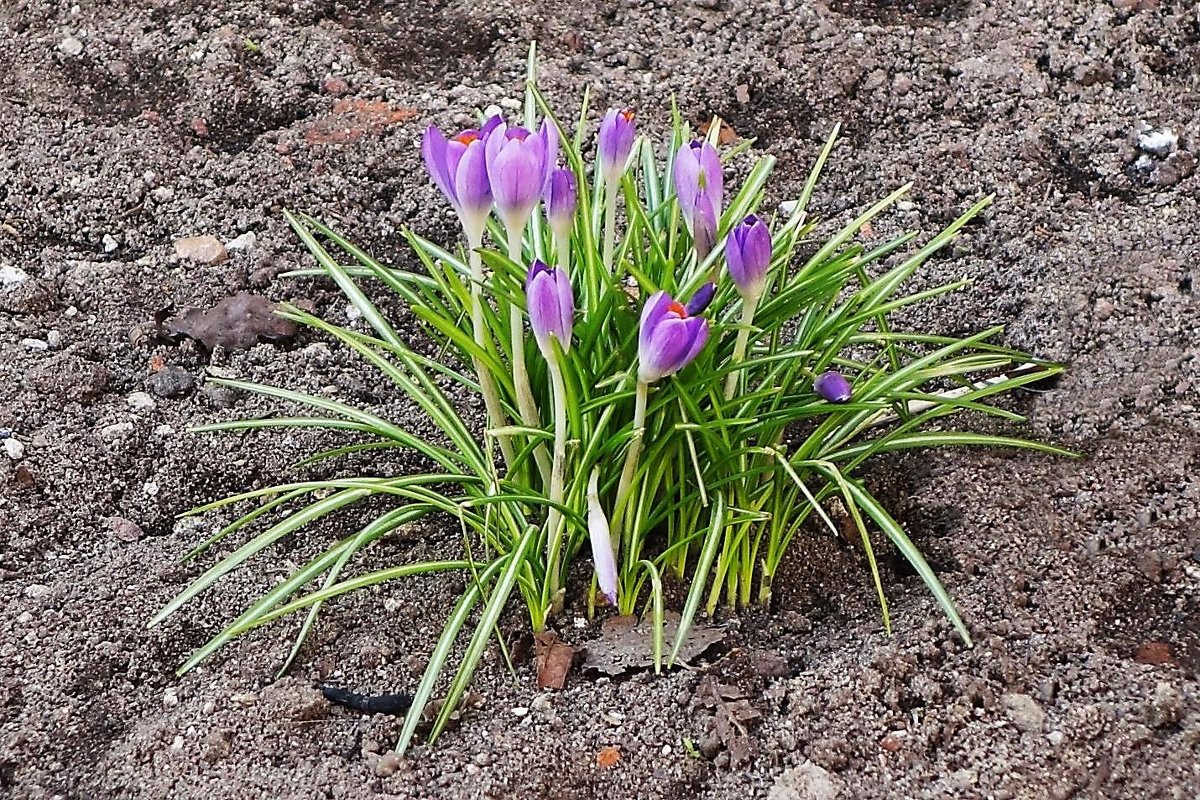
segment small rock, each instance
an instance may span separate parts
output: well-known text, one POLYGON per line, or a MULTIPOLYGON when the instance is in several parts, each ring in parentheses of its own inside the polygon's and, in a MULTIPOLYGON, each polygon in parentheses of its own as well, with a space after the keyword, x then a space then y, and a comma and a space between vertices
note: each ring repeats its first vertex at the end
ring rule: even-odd
POLYGON ((151 191, 151 195, 157 202, 166 202, 174 198, 174 191, 172 187, 166 186, 159 186, 151 191))
POLYGON ((709 734, 700 740, 698 747, 700 754, 707 760, 713 760, 721 750, 721 743, 718 737, 714 734, 709 734))
POLYGON ((185 745, 185 738, 181 735, 176 735, 174 738, 170 749, 175 752, 183 752, 185 745))
POLYGON ((237 394, 229 388, 212 384, 205 384, 201 390, 201 395, 207 399, 214 407, 222 409, 232 408, 235 404, 237 400, 237 394))
POLYGON ((83 44, 79 39, 74 36, 68 36, 59 43, 58 47, 59 51, 69 56, 79 56, 82 52, 84 48, 83 44))
POLYGON ((163 706, 166 708, 173 708, 179 706, 179 699, 175 689, 173 688, 168 688, 164 694, 163 701, 163 706))
POLYGON ((473 763, 481 767, 485 767, 489 766, 493 763, 494 759, 491 753, 485 752, 478 752, 473 758, 473 763))
POLYGON ((110 528, 116 537, 121 541, 129 543, 138 541, 144 534, 141 528, 135 523, 127 519, 120 517, 110 517, 109 522, 110 528))
POLYGON ((46 341, 49 348, 56 350, 61 349, 63 341, 61 332, 56 329, 53 329, 47 332, 46 341))
POLYGON ((24 456, 24 447, 23 443, 11 436, 3 440, 3 448, 6 455, 14 461, 19 460, 24 456))
POLYGON ((210 235, 200 235, 180 239, 175 242, 175 252, 180 258, 198 263, 211 265, 222 263, 228 259, 228 253, 225 246, 217 237, 210 235))
POLYGON ((100 430, 100 434, 102 439, 109 441, 121 438, 133 431, 134 427, 132 422, 125 421, 107 425, 100 430))
POLYGON ((1011 722, 1020 730, 1031 733, 1041 732, 1045 719, 1045 713, 1041 706, 1028 694, 1013 693, 1001 696, 1001 703, 1008 715, 1011 722))
POLYGON ((754 662, 755 668, 759 675, 769 678, 776 678, 783 677, 789 674, 790 669, 786 658, 775 653, 765 652, 758 652, 755 657, 754 662))
POLYGON ((56 356, 29 370, 24 377, 25 387, 42 394, 52 394, 71 400, 90 399, 102 393, 110 377, 108 371, 101 365, 65 353, 56 356))
POLYGON ((1106 321, 1111 318, 1115 310, 1115 306, 1109 301, 1105 299, 1098 299, 1094 306, 1094 314, 1097 320, 1102 321, 1106 321))
POLYGON ((610 725, 619 725, 624 721, 625 717, 624 715, 618 712, 611 711, 607 711, 602 714, 602 719, 610 725))
POLYGON ((767 796, 769 800, 834 800, 841 795, 843 787, 840 780, 823 768, 811 762, 805 762, 784 772, 771 787, 767 796))
POLYGON ((205 715, 210 715, 214 713, 216 709, 216 703, 211 699, 206 700, 201 709, 202 713, 205 715))
POLYGON ((156 497, 161 489, 155 481, 146 481, 142 488, 144 494, 149 497, 156 497))
POLYGON ((1061 745, 1065 740, 1065 735, 1062 731, 1056 730, 1045 735, 1047 740, 1052 746, 1057 747, 1061 745))
POLYGON ((742 105, 748 105, 750 101, 750 97, 749 86, 746 84, 740 84, 735 87, 735 97, 738 103, 742 105))
POLYGON ((257 693, 247 692, 232 695, 230 699, 235 704, 248 707, 256 705, 258 701, 258 697, 257 693))
POLYGON ((542 693, 534 697, 529 706, 530 710, 540 713, 547 713, 553 711, 553 702, 548 694, 542 693))
POLYGON ((1163 728, 1176 724, 1179 720, 1182 702, 1179 692, 1169 683, 1159 681, 1156 686, 1154 696, 1149 705, 1147 719, 1148 724, 1153 728, 1163 728))
POLYGON ((49 343, 43 340, 31 338, 25 338, 21 340, 21 345, 29 349, 34 350, 44 351, 49 349, 49 343))
POLYGON ((322 87, 326 93, 335 96, 343 95, 349 92, 350 88, 346 80, 339 77, 331 77, 324 81, 322 87))
POLYGON ((25 587, 24 594, 27 598, 37 600, 50 594, 52 590, 48 585, 34 583, 25 587))
POLYGON ((105 253, 111 253, 118 249, 119 244, 115 238, 111 234, 105 233, 102 238, 102 245, 105 253))
POLYGON ((168 366, 151 375, 148 381, 149 388, 156 395, 167 398, 181 396, 191 390, 194 385, 194 378, 190 373, 178 366, 168 366))
POLYGON ((228 250, 241 251, 253 249, 256 245, 256 234, 253 232, 246 232, 242 234, 226 243, 225 246, 228 250))
POLYGON ((512 709, 513 715, 519 718, 525 717, 529 713, 529 709, 525 707, 516 707, 512 709))
POLYGON ((1138 149, 1155 156, 1165 157, 1174 150, 1178 140, 1177 136, 1171 128, 1163 128, 1158 130, 1147 130, 1138 134, 1138 149))
POLYGON ((389 751, 381 756, 375 766, 375 772, 378 777, 389 777, 397 773, 401 766, 402 759, 395 751, 389 751))
POLYGON ((126 402, 131 409, 140 411, 154 408, 156 404, 152 396, 146 392, 140 391, 135 391, 126 397, 126 402))
POLYGON ((27 273, 21 269, 7 264, 0 264, 0 286, 6 289, 20 284, 26 281, 29 277, 27 273))

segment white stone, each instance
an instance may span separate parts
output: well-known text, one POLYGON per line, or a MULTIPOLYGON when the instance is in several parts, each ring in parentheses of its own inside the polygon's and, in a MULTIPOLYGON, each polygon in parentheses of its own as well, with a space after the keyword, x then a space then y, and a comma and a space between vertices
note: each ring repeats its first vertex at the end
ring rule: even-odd
POLYGON ((40 350, 44 351, 49 349, 49 343, 43 340, 31 338, 25 338, 20 341, 23 347, 34 350, 40 350))
POLYGON ((106 253, 110 253, 114 251, 118 248, 119 244, 115 238, 111 234, 105 233, 102 239, 103 248, 106 253))
POLYGON ((152 408, 156 405, 154 399, 149 393, 141 391, 136 391, 127 396, 126 401, 130 408, 137 410, 143 410, 152 408))
POLYGON ((63 342, 62 333, 56 329, 53 329, 47 332, 46 341, 50 349, 60 349, 63 342))
POLYGON ((227 249, 236 251, 253 249, 256 245, 257 238, 255 232, 246 232, 229 241, 225 245, 227 249))
POLYGON ((123 437, 132 431, 134 427, 133 422, 119 422, 103 427, 100 432, 101 438, 107 440, 114 440, 123 437))
POLYGON ((1138 134, 1138 147, 1145 152, 1158 156, 1165 156, 1171 153, 1177 145, 1178 137, 1171 128, 1163 128, 1159 130, 1147 130, 1138 134))
POLYGON ((71 56, 77 56, 81 54, 84 48, 83 43, 77 38, 73 36, 68 36, 59 43, 58 49, 65 54, 71 56))
POLYGON ((22 458, 24 454, 24 444, 15 438, 11 436, 3 440, 3 447, 4 451, 9 458, 13 460, 18 460, 22 458))
POLYGON ((157 483, 152 481, 147 481, 143 486, 143 493, 150 497, 155 497, 159 492, 159 487, 157 483))
POLYGON ((5 287, 9 287, 21 284, 29 278, 28 274, 20 268, 5 264, 0 264, 0 286, 5 287))

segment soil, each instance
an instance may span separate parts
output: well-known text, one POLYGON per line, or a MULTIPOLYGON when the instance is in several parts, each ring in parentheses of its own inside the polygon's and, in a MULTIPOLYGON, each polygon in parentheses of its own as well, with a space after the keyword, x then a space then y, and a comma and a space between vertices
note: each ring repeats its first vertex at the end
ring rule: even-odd
MULTIPOLYGON (((858 0, 423 3, 314 0, 205 3, 17 0, 0 8, 0 262, 29 276, 0 286, 0 427, 12 432, 0 466, 0 791, 11 798, 487 797, 614 798, 1192 798, 1200 796, 1200 413, 1199 304, 1200 11, 1189 0, 858 0), (172 670, 247 601, 338 531, 318 530, 277 547, 155 630, 145 622, 209 562, 176 564, 204 532, 174 516, 194 505, 273 480, 332 437, 305 434, 193 435, 188 427, 270 407, 205 382, 206 370, 340 395, 400 415, 406 409, 379 377, 316 335, 239 351, 162 342, 147 334, 162 311, 208 307, 243 290, 307 302, 343 322, 347 305, 325 283, 276 275, 306 262, 280 211, 297 208, 328 220, 389 263, 413 267, 400 228, 449 241, 455 224, 422 172, 416 141, 424 124, 458 125, 474 109, 516 98, 529 41, 541 47, 543 88, 560 109, 573 109, 586 86, 596 109, 631 104, 645 129, 662 128, 673 96, 694 124, 716 113, 779 160, 767 206, 796 195, 823 138, 838 120, 845 131, 813 206, 834 223, 911 179, 912 201, 874 226, 878 237, 911 225, 932 232, 988 192, 997 202, 913 287, 969 276, 971 288, 910 315, 905 324, 955 334, 1002 322, 1005 343, 1071 365, 1055 387, 1019 400, 1030 421, 1016 430, 1079 450, 1079 460, 989 451, 922 452, 880 462, 869 476, 937 568, 977 640, 973 650, 959 645, 917 577, 893 560, 885 566, 896 631, 884 634, 860 554, 816 534, 799 542, 772 609, 724 617, 725 647, 688 671, 602 680, 572 673, 563 692, 538 694, 528 662, 513 678, 493 653, 474 682, 479 699, 439 743, 391 758, 399 720, 329 708, 314 687, 322 679, 370 693, 412 689, 457 589, 452 578, 392 584, 329 606, 289 676, 274 680, 296 624, 261 629, 180 680, 172 670), (757 713, 745 749, 721 746, 713 685, 733 687, 757 713), (213 265, 177 256, 175 240, 198 235, 229 241, 249 232, 255 241, 213 265)), ((431 526, 374 550, 363 566, 454 551, 459 533, 431 526)), ((522 628, 515 608, 504 629, 522 628)))

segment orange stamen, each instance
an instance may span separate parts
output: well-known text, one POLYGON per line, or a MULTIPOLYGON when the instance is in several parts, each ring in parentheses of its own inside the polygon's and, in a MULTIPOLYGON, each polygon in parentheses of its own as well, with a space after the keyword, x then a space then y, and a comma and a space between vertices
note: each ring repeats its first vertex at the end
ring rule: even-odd
POLYGON ((635 117, 635 112, 631 109, 625 109, 620 112, 620 116, 627 122, 632 122, 635 117))
POLYGON ((454 141, 467 145, 479 139, 479 135, 476 131, 468 130, 460 133, 453 138, 454 141))
POLYGON ((684 306, 677 301, 673 301, 668 305, 667 310, 676 314, 682 319, 687 317, 687 312, 684 306))

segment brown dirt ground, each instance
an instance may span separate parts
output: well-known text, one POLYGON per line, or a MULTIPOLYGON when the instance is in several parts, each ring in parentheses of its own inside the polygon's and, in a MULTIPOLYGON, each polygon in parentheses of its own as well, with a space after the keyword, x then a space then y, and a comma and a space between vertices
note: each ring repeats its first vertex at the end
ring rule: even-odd
MULTIPOLYGON (((1200 588, 1198 350, 1200 87, 1200 16, 1188 0, 853 0, 423 3, 316 0, 205 3, 17 0, 0 9, 0 261, 30 276, 0 290, 0 423, 24 445, 23 456, 0 456, 0 791, 12 798, 486 797, 621 798, 1200 797, 1200 588), (287 206, 328 218, 388 261, 410 266, 398 229, 449 237, 453 221, 423 177, 416 146, 420 128, 517 94, 528 41, 541 44, 546 92, 566 108, 590 85, 596 106, 633 104, 648 127, 666 118, 672 92, 693 123, 715 112, 780 160, 770 203, 793 196, 824 135, 840 119, 846 132, 814 207, 833 221, 912 178, 913 203, 879 221, 878 237, 910 225, 933 231, 986 192, 997 193, 994 209, 916 284, 969 275, 973 288, 912 315, 908 324, 951 333, 1004 322, 1007 343, 1071 365, 1054 390, 1022 399, 1030 433, 1083 451, 1079 461, 990 452, 921 453, 881 463, 871 476, 939 570, 978 640, 973 651, 958 646, 917 578, 893 562, 885 573, 897 631, 884 635, 858 554, 818 536, 799 543, 775 610, 728 619, 727 653, 694 671, 605 682, 573 676, 565 692, 538 697, 528 665, 513 680, 492 656, 475 682, 483 702, 435 747, 419 747, 400 765, 380 759, 399 724, 324 707, 311 686, 323 677, 374 692, 412 688, 456 587, 451 579, 391 585, 330 607, 291 676, 271 681, 294 628, 282 624, 247 638, 180 681, 172 669, 241 605, 335 531, 290 541, 151 632, 144 622, 201 567, 173 565, 200 534, 173 517, 194 504, 272 479, 326 438, 308 435, 194 436, 187 426, 263 407, 202 384, 206 359, 191 346, 154 344, 141 333, 161 308, 211 304, 241 289, 306 300, 340 320, 346 303, 320 283, 272 277, 303 259, 279 212, 287 206), (761 714, 747 765, 712 745, 713 715, 696 693, 707 673, 746 692, 761 714), (201 233, 228 240, 249 231, 257 242, 218 266, 195 266, 174 256, 175 239, 201 233), (195 377, 193 389, 138 406, 156 358, 195 377), (1175 153, 1138 151, 1143 128, 1175 132, 1175 153), (619 747, 620 761, 602 769, 595 759, 603 746, 619 747)), ((400 415, 404 405, 347 354, 306 333, 295 346, 213 353, 212 364, 239 376, 331 392, 400 415)), ((370 564, 453 549, 457 532, 429 529, 376 549, 370 564)))

